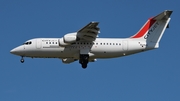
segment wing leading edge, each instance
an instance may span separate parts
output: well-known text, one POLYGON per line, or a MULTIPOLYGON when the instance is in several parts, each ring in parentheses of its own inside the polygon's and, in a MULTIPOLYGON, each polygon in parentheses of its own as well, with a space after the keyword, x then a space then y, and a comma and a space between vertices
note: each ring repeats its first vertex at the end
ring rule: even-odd
POLYGON ((100 28, 98 26, 99 22, 91 22, 77 32, 77 37, 80 38, 81 41, 92 41, 96 40, 96 38, 100 32, 100 28))

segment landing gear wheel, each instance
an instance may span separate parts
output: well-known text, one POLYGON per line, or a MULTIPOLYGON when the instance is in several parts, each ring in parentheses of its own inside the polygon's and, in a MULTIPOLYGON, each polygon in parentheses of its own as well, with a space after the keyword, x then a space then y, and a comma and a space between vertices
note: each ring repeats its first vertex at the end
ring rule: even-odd
POLYGON ((83 63, 82 66, 83 69, 86 69, 87 67, 87 63, 83 63))
POLYGON ((21 63, 25 63, 24 62, 23 56, 20 61, 21 63))
POLYGON ((80 57, 79 63, 81 64, 83 69, 87 68, 87 65, 89 61, 89 55, 87 54, 81 54, 80 57))

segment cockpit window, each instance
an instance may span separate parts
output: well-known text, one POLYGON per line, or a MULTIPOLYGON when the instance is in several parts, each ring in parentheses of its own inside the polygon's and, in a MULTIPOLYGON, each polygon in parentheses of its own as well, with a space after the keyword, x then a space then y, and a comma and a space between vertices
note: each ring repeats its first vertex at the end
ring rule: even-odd
POLYGON ((27 45, 33 44, 31 43, 33 42, 29 41, 22 44, 27 45))

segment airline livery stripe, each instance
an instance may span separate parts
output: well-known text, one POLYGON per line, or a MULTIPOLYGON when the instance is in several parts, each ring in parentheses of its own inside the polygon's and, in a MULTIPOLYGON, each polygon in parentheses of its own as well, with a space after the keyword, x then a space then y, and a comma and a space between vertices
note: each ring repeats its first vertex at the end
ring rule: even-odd
POLYGON ((151 18, 149 19, 148 20, 148 21, 144 27, 136 34, 133 36, 131 37, 134 38, 139 38, 143 36, 147 31, 147 30, 157 21, 152 18, 151 18))

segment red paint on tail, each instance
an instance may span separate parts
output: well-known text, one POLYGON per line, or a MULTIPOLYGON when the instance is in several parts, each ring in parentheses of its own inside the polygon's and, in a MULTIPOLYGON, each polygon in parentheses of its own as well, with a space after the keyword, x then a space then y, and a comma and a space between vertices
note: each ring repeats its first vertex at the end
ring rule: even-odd
POLYGON ((137 33, 133 36, 130 38, 139 38, 143 36, 144 36, 144 35, 147 31, 147 30, 157 21, 152 18, 151 18, 147 20, 149 21, 145 24, 147 25, 143 25, 145 26, 137 33))

